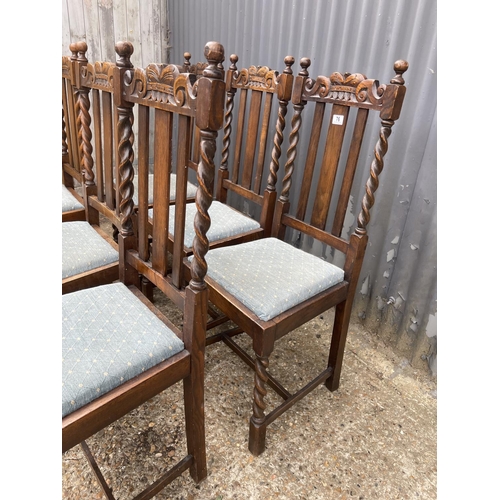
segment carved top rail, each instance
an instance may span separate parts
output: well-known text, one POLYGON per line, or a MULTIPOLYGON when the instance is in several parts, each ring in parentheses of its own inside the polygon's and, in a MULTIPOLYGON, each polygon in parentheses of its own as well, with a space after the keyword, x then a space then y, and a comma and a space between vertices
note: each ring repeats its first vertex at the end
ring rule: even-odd
MULTIPOLYGON (((232 73, 231 78, 231 86, 234 88, 241 88, 267 92, 278 93, 278 80, 279 72, 266 66, 255 66, 253 65, 248 68, 244 68, 240 70, 235 69, 232 73)), ((231 61, 234 65, 237 61, 237 56, 231 55, 231 61)))
POLYGON ((154 64, 148 65, 145 69, 139 68, 128 70, 125 76, 124 87, 124 93, 125 99, 132 102, 192 116, 196 115, 196 102, 198 83, 195 74, 181 73, 178 65, 168 64, 154 64))
POLYGON ((404 80, 401 75, 408 69, 403 60, 400 64, 396 63, 394 68, 397 74, 390 84, 381 84, 375 79, 369 79, 361 73, 343 73, 335 72, 329 76, 319 76, 314 79, 307 75, 297 76, 292 97, 292 102, 297 105, 302 101, 312 101, 339 104, 369 109, 380 110, 387 106, 387 100, 394 100, 394 92, 387 90, 395 84, 403 86, 404 80))
POLYGON ((108 61, 102 62, 98 61, 93 64, 89 63, 81 68, 81 79, 82 85, 88 87, 108 92, 113 92, 113 75, 116 64, 108 61))

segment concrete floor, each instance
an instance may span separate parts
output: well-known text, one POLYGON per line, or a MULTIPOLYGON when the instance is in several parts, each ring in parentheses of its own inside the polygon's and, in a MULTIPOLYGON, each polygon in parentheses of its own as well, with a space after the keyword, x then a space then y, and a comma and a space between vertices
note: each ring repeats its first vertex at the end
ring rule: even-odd
MULTIPOLYGON (((414 499, 425 500, 437 498, 437 461, 436 444, 437 416, 436 381, 428 373, 413 368, 377 337, 353 325, 348 337, 340 388, 333 394, 321 385, 268 427, 266 452, 257 458, 247 450, 248 422, 252 406, 253 372, 223 344, 208 346, 206 356, 206 435, 209 476, 197 487, 186 472, 158 495, 158 499, 208 500, 327 499, 414 499)), ((158 472, 184 455, 185 447, 182 392, 180 385, 158 396, 88 441, 117 498, 130 498, 158 476, 158 472)), ((332 311, 318 317, 278 342, 268 367, 290 391, 297 388, 315 372, 315 367, 325 367, 333 315, 332 311)), ((95 499, 104 498, 81 451, 76 447, 62 456, 62 499, 95 499)), ((270 409, 280 400, 270 391, 267 400, 270 409)), ((170 306, 157 294, 160 306, 169 310, 170 306)), ((250 346, 244 335, 239 341, 242 345, 250 346)))

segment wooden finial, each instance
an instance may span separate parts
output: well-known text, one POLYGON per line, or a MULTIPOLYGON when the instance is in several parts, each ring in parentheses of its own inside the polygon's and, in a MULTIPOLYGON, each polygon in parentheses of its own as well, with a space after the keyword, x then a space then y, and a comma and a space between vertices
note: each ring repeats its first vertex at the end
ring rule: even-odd
POLYGON ((88 48, 87 43, 84 41, 80 41, 75 44, 76 51, 78 55, 77 61, 78 60, 81 62, 87 62, 87 59, 85 55, 88 48))
POLYGON ((77 44, 76 42, 72 42, 69 47, 72 55, 71 56, 71 60, 76 60, 78 51, 77 44))
POLYGON ((130 56, 133 54, 134 50, 132 43, 125 41, 117 42, 115 46, 115 50, 118 56, 116 63, 118 67, 127 68, 132 68, 133 66, 130 60, 130 56))
POLYGON ((185 58, 184 65, 188 67, 190 66, 190 60, 192 56, 191 53, 187 52, 185 52, 184 55, 184 60, 185 58))
POLYGON ((237 70, 236 63, 237 63, 239 59, 237 55, 236 54, 232 54, 230 57, 230 60, 231 64, 229 69, 234 71, 237 70))
POLYGON ((284 60, 285 65, 286 67, 283 72, 284 73, 288 74, 292 74, 293 72, 291 68, 292 65, 294 64, 295 60, 293 56, 286 56, 284 60))
POLYGON ((211 41, 207 43, 204 50, 204 54, 206 59, 207 59, 208 65, 203 71, 203 75, 207 77, 212 78, 223 79, 223 73, 221 69, 222 63, 224 60, 224 47, 220 43, 211 41))
POLYGON ((394 71, 396 72, 396 76, 389 82, 393 84, 404 85, 405 81, 402 76, 408 69, 409 65, 408 61, 403 60, 399 60, 394 63, 394 71))
POLYGON ((311 62, 309 58, 301 58, 300 63, 300 65, 302 69, 303 70, 299 72, 299 75, 304 76, 309 76, 308 69, 309 65, 310 67, 311 62))

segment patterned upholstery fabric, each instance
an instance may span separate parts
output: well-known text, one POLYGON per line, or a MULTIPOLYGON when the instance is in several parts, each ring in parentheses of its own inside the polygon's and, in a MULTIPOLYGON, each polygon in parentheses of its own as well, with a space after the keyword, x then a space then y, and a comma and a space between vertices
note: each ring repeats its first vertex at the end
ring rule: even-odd
POLYGON ((122 283, 118 283, 95 287, 68 294, 62 296, 62 413, 63 417, 111 390, 117 386, 183 350, 184 343, 160 320, 122 283))
MULTIPOLYGON (((213 201, 209 209, 209 214, 211 218, 211 224, 207 234, 209 242, 217 241, 227 237, 234 236, 249 231, 260 228, 260 224, 251 218, 224 204, 217 201, 213 201)), ((186 215, 184 245, 187 247, 192 247, 195 235, 194 226, 194 219, 197 211, 195 203, 190 203, 186 205, 186 215)), ((175 208, 173 205, 169 211, 169 230, 174 235, 175 208)), ((148 216, 153 217, 151 208, 148 216)))
POLYGON ((309 298, 342 281, 344 277, 344 270, 275 238, 265 238, 259 240, 232 246, 209 250, 206 256, 208 275, 256 314, 260 319, 267 321, 309 298))
POLYGON ((71 193, 66 187, 67 186, 62 185, 62 212, 67 212, 73 210, 83 209, 84 207, 71 193))
MULTIPOLYGON (((176 175, 171 173, 170 180, 170 201, 174 201, 176 194, 176 175)), ((148 187, 148 204, 153 204, 153 190, 154 174, 149 174, 148 187)), ((187 182, 187 198, 194 198, 197 188, 193 183, 187 182)), ((133 200, 135 205, 139 204, 138 203, 138 179, 136 174, 133 180, 134 187, 134 191, 133 200)))
POLYGON ((119 254, 105 239, 101 237, 87 221, 62 222, 62 279, 105 265, 118 262, 119 254))

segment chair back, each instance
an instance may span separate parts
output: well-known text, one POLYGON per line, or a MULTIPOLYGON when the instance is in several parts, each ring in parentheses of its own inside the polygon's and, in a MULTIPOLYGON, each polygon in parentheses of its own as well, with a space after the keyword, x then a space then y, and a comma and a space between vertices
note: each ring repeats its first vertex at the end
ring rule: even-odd
POLYGON ((223 71, 220 67, 222 46, 214 42, 206 45, 205 54, 208 62, 201 75, 181 72, 184 67, 170 64, 151 64, 144 68, 133 68, 125 48, 120 48, 114 78, 121 85, 117 107, 118 156, 117 161, 120 179, 119 193, 122 231, 126 233, 133 231, 132 217, 134 208, 131 195, 134 171, 130 161, 132 144, 132 106, 136 107, 138 123, 137 141, 138 147, 138 160, 137 251, 130 254, 128 262, 134 265, 139 273, 155 285, 175 303, 182 304, 184 230, 186 206, 187 173, 191 149, 198 152, 197 179, 199 187, 196 196, 198 212, 194 220, 196 236, 193 245, 196 264, 191 282, 202 282, 206 271, 204 256, 209 248, 206 233, 210 224, 208 209, 212 200, 215 167, 213 162, 217 132, 222 127, 224 108, 224 90, 223 71), (169 200, 171 173, 176 168, 175 229, 169 228, 169 200), (148 203, 149 166, 152 162, 154 170, 153 209, 148 203), (176 234, 173 243, 169 242, 169 232, 176 234), (193 129, 199 130, 193 139, 193 129))
MULTIPOLYGON (((346 254, 353 243, 352 238, 341 237, 369 113, 379 114, 381 122, 380 135, 374 147, 369 179, 354 234, 366 240, 366 227, 370 219, 370 210, 374 203, 374 196, 384 164, 384 156, 388 149, 388 138, 395 122, 399 117, 406 90, 402 76, 408 67, 407 61, 397 61, 394 66, 396 76, 386 85, 359 73, 349 74, 332 73, 329 77, 319 76, 314 79, 309 77, 308 68, 311 60, 304 58, 300 61, 301 70, 295 79, 292 97, 294 111, 292 119, 289 146, 285 165, 282 191, 278 200, 272 234, 283 239, 288 227, 310 236, 346 254), (300 192, 294 213, 290 212, 289 194, 293 171, 297 170, 295 177, 300 186, 300 192), (309 102, 315 107, 310 129, 306 132, 302 126, 302 111, 309 102), (304 168, 297 169, 295 164, 298 146, 308 148, 304 168), (336 181, 340 182, 337 196, 333 196, 336 181), (324 147, 320 150, 322 134, 324 147), (312 189, 314 177, 317 187, 312 189)), ((365 241, 359 248, 367 246, 365 241)), ((358 259, 362 258, 357 251, 358 259)))
POLYGON ((77 85, 77 77, 78 67, 84 62, 81 58, 83 45, 80 43, 72 43, 70 46, 71 56, 62 56, 62 182, 79 201, 83 204, 83 196, 78 192, 74 188, 82 184, 81 161, 81 154, 79 146, 78 127, 77 123, 79 100, 81 97, 78 92, 77 85))
POLYGON ((260 208, 260 223, 266 237, 270 234, 276 194, 277 175, 288 103, 291 97, 293 78, 291 67, 295 61, 292 56, 285 57, 285 68, 282 74, 265 66, 252 66, 242 69, 237 69, 238 56, 233 54, 230 58, 231 64, 226 74, 226 89, 227 95, 221 161, 218 172, 217 187, 217 199, 226 204, 229 191, 260 208), (272 139, 273 143, 269 171, 265 170, 266 150, 272 139), (233 109, 237 108, 236 126, 233 133, 233 109), (272 113, 273 102, 278 99, 278 108, 276 114, 272 113), (267 183, 264 190, 263 176, 267 183))

